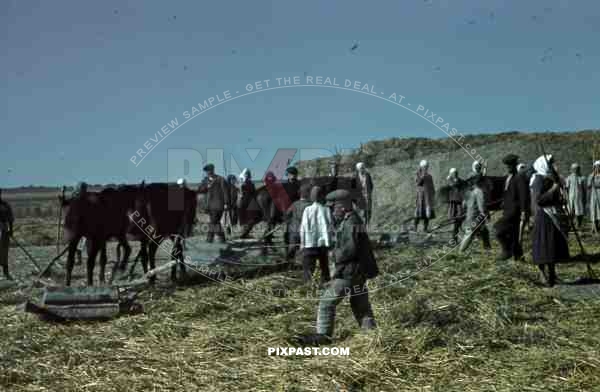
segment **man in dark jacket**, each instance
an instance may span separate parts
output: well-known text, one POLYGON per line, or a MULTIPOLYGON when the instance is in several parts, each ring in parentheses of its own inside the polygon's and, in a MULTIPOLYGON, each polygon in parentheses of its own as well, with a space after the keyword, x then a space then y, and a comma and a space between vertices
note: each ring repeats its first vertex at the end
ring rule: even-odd
MULTIPOLYGON (((229 190, 229 199, 231 204, 231 208, 229 210, 230 218, 232 226, 238 224, 238 211, 236 207, 235 207, 238 196, 240 191, 237 185, 237 176, 232 174, 227 177, 227 182, 229 190)), ((231 234, 230 232, 227 234, 231 234)))
POLYGON ((209 226, 207 236, 207 242, 214 242, 215 233, 221 242, 225 242, 225 236, 221 223, 221 219, 225 210, 229 210, 230 206, 230 197, 227 183, 223 177, 215 174, 213 164, 208 164, 203 169, 207 175, 200 187, 198 193, 206 193, 206 209, 209 215, 209 226))
POLYGON ((366 280, 375 278, 379 273, 365 226, 359 215, 352 208, 351 194, 345 190, 337 190, 327 195, 327 201, 334 201, 334 212, 339 218, 336 229, 336 239, 334 251, 335 268, 331 280, 325 284, 319 304, 317 320, 317 334, 303 339, 303 343, 314 344, 321 344, 330 342, 333 335, 336 307, 349 294, 352 311, 360 327, 367 330, 376 328, 373 312, 369 301, 366 280))
POLYGON ((294 202, 290 207, 286 213, 286 233, 288 233, 288 250, 286 256, 288 260, 293 259, 300 245, 300 239, 299 230, 301 223, 304 210, 307 206, 311 205, 310 197, 311 185, 307 183, 302 185, 300 188, 300 199, 294 202))
POLYGON ((503 261, 513 257, 517 261, 523 257, 523 251, 520 242, 520 229, 521 221, 528 221, 530 212, 530 195, 527 182, 524 176, 518 175, 517 170, 518 160, 518 156, 509 153, 502 161, 506 166, 508 174, 505 184, 503 199, 503 216, 496 224, 496 236, 502 248, 502 253, 497 257, 497 261, 503 261))
POLYGON ((2 192, 0 188, 0 264, 2 267, 5 278, 9 280, 13 279, 8 270, 8 254, 10 242, 10 238, 13 232, 13 226, 14 218, 12 210, 10 206, 6 201, 2 199, 2 192))
MULTIPOLYGON (((289 197, 290 206, 289 206, 287 211, 292 207, 291 204, 299 200, 300 196, 301 183, 298 178, 298 171, 296 167, 291 166, 286 169, 287 181, 284 185, 284 189, 289 197)), ((286 225, 286 229, 284 233, 284 244, 290 247, 291 241, 290 236, 292 235, 288 229, 288 225, 286 225)))

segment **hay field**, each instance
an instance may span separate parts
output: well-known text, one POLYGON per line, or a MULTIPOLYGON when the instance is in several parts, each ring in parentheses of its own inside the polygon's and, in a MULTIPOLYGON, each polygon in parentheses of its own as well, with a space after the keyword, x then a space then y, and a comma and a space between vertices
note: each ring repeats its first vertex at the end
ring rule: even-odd
MULTIPOLYGON (((421 250, 410 247, 376 251, 382 274, 373 281, 371 299, 379 329, 365 334, 357 328, 346 300, 339 306, 334 345, 350 348, 350 357, 305 356, 267 356, 267 348, 295 346, 294 336, 314 331, 317 303, 313 300, 314 288, 302 285, 300 271, 273 274, 259 278, 228 283, 175 288, 162 276, 157 288, 141 295, 146 314, 119 318, 108 322, 57 324, 44 323, 32 315, 16 311, 14 307, 26 297, 25 289, 0 291, 0 317, 3 321, 3 337, 0 341, 0 390, 21 391, 325 391, 595 391, 600 383, 600 295, 567 287, 548 289, 538 285, 536 269, 529 264, 509 262, 499 265, 479 251, 477 243, 471 256, 448 255, 412 278, 398 279, 409 275, 423 257, 436 251, 437 245, 421 250)), ((10 249, 16 277, 26 282, 33 270, 18 249, 10 249)), ((559 278, 569 281, 583 275, 585 266, 560 266, 559 278)), ((41 258, 54 255, 55 247, 38 247, 31 251, 41 258)), ((63 272, 55 268, 53 278, 60 281, 63 272)), ((76 266, 77 276, 83 279, 84 269, 76 266)), ((600 250, 596 239, 595 250, 600 250)))

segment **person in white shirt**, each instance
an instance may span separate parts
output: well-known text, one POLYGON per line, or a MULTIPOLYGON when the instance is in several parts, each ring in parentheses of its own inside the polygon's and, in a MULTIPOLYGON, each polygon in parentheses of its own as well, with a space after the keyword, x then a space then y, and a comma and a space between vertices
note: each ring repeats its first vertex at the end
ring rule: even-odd
POLYGON ((316 265, 316 261, 318 258, 321 271, 321 284, 330 280, 328 253, 333 244, 333 220, 330 209, 325 204, 325 194, 321 187, 315 186, 311 191, 311 198, 312 204, 304 209, 299 232, 300 236, 300 248, 303 254, 304 279, 306 283, 310 281, 316 265))

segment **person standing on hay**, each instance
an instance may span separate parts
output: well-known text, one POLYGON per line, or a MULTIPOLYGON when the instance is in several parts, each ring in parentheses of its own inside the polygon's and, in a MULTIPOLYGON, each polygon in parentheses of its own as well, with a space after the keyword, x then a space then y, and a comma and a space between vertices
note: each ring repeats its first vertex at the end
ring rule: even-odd
POLYGON ((484 189, 486 181, 485 176, 477 175, 472 178, 472 186, 466 198, 466 218, 464 223, 466 234, 461 243, 459 248, 460 252, 465 252, 470 246, 474 237, 478 236, 482 240, 484 251, 491 252, 490 235, 485 221, 490 218, 486 207, 488 201, 484 189))
POLYGON ((596 232, 600 234, 600 160, 594 162, 592 173, 589 176, 587 185, 589 190, 590 196, 589 198, 590 202, 589 206, 590 214, 590 219, 594 226, 596 232))
POLYGON ((206 193, 206 205, 205 209, 208 211, 209 219, 209 226, 207 236, 207 242, 212 243, 216 234, 221 243, 225 243, 225 236, 223 228, 221 224, 221 219, 225 211, 229 211, 230 203, 228 187, 224 178, 214 173, 214 164, 208 164, 202 169, 207 175, 197 192, 202 193, 206 193))
MULTIPOLYGON (((284 188, 289 198, 290 205, 284 212, 287 218, 287 213, 292 207, 293 203, 299 200, 300 196, 301 183, 298 178, 298 171, 296 167, 290 165, 286 170, 287 181, 284 186, 284 188)), ((284 245, 289 248, 290 246, 290 237, 292 234, 290 231, 289 224, 286 223, 284 235, 284 245)))
POLYGON ((526 222, 529 220, 530 202, 530 194, 524 177, 517 174, 518 155, 510 154, 503 159, 503 162, 506 166, 508 175, 505 183, 503 199, 503 215, 496 224, 496 237, 502 248, 502 253, 497 257, 496 261, 503 261, 513 257, 515 261, 520 260, 523 256, 523 251, 520 242, 520 234, 521 222, 526 222))
POLYGON ((357 181, 360 186, 362 199, 361 202, 363 209, 363 219, 364 223, 368 226, 371 220, 372 214, 372 195, 374 187, 372 181, 371 174, 367 170, 365 165, 362 161, 356 164, 356 175, 357 181))
POLYGON ((327 200, 334 203, 334 212, 338 219, 334 252, 335 269, 331 280, 324 286, 318 307, 316 335, 305 336, 300 342, 307 344, 325 344, 331 342, 334 330, 336 310, 337 305, 348 295, 353 314, 360 327, 365 330, 376 329, 376 324, 368 294, 366 280, 375 278, 379 272, 375 257, 372 251, 369 238, 364 224, 360 217, 352 208, 351 194, 346 190, 338 190, 327 194, 327 200))
POLYGON ((248 238, 250 234, 251 222, 255 219, 258 214, 257 208, 250 209, 253 198, 256 192, 256 188, 252 178, 251 172, 248 168, 244 168, 239 178, 239 191, 236 203, 238 211, 238 220, 241 227, 241 231, 240 238, 248 238))
POLYGON ((455 243, 458 242, 458 234, 464 219, 463 197, 462 190, 464 182, 459 176, 456 168, 450 168, 447 180, 450 188, 448 196, 448 220, 453 223, 453 239, 455 243))
POLYGON ((534 264, 538 265, 543 282, 551 287, 556 283, 555 263, 569 260, 568 229, 567 218, 561 214, 563 204, 560 179, 552 166, 553 162, 547 160, 546 156, 541 156, 535 161, 534 166, 538 175, 533 181, 532 188, 537 196, 536 201, 538 206, 535 218, 532 252, 534 264), (549 272, 546 277, 546 268, 549 272))
POLYGON ((309 283, 315 268, 316 261, 319 260, 321 275, 320 279, 322 284, 329 281, 330 277, 328 253, 330 248, 333 244, 332 236, 333 228, 333 220, 330 210, 325 204, 325 196, 321 187, 315 186, 310 193, 312 204, 306 207, 303 212, 300 227, 300 248, 303 253, 303 259, 304 281, 309 283))
POLYGON ((286 212, 286 230, 289 234, 289 241, 286 254, 286 258, 288 261, 294 258, 298 249, 299 249, 301 244, 300 231, 304 210, 311 205, 310 197, 311 195, 311 184, 303 184, 300 188, 300 199, 295 201, 286 212))
POLYGON ((568 208, 571 215, 576 217, 578 226, 580 228, 582 227, 585 211, 586 179, 581 174, 580 166, 576 163, 571 164, 571 173, 566 180, 566 188, 568 192, 568 208))
POLYGON ((13 280, 13 279, 8 270, 8 255, 10 243, 10 238, 13 234, 14 215, 10 206, 2 197, 2 191, 0 188, 0 265, 2 266, 4 277, 8 280, 13 280))
POLYGON ((435 218, 434 205, 435 190, 432 176, 428 173, 429 163, 425 160, 421 160, 416 177, 416 183, 417 187, 416 196, 415 221, 414 220, 415 231, 417 231, 419 222, 422 218, 424 225, 424 232, 428 232, 428 225, 430 220, 435 218))

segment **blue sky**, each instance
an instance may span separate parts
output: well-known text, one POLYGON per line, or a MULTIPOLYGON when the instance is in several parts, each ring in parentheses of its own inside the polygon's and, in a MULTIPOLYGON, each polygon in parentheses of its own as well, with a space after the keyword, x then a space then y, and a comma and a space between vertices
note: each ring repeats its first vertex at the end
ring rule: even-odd
MULTIPOLYGON (((164 140, 137 167, 129 159, 173 117, 183 121, 182 113, 208 98, 224 92, 243 91, 246 85, 260 80, 307 75, 356 80, 371 84, 387 95, 394 92, 437 113, 461 133, 591 129, 600 128, 600 4, 596 1, 438 1, 239 1, 202 2, 198 1, 41 1, 15 0, 2 2, 0 14, 3 80, 0 87, 3 103, 0 108, 0 186, 71 184, 81 179, 91 183, 163 181, 175 172, 169 169, 169 150, 193 148, 206 158, 206 149, 224 149, 226 157, 233 156, 239 167, 248 166, 260 177, 279 148, 332 149, 334 145, 350 148, 368 140, 410 136, 441 137, 446 135, 423 118, 388 102, 355 92, 325 88, 294 88, 265 91, 230 101, 196 117, 164 140), (245 149, 261 149, 253 162, 245 149), (359 41, 356 51, 349 51, 355 41, 359 41)), ((190 182, 199 180, 202 161, 191 159, 190 182)))

